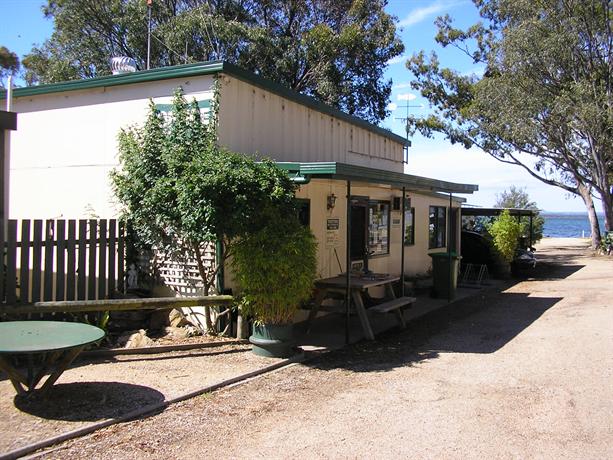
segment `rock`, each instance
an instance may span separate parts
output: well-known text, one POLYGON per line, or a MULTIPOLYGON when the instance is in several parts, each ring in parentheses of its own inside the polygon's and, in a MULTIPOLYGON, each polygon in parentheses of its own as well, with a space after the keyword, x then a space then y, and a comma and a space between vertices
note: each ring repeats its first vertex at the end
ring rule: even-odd
POLYGON ((174 309, 170 311, 169 316, 169 326, 177 328, 185 326, 191 323, 186 319, 184 314, 180 311, 176 309, 174 309))
POLYGON ((119 337, 118 341, 118 345, 127 348, 139 348, 152 346, 154 344, 153 340, 148 337, 146 332, 143 328, 135 332, 130 332, 123 335, 119 337))

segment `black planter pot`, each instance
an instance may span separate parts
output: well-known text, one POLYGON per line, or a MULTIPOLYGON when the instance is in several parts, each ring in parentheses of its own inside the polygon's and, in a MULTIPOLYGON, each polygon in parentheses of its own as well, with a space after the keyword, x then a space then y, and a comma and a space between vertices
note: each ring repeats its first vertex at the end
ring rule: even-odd
POLYGON ((282 325, 272 324, 259 324, 253 326, 253 334, 249 337, 249 341, 253 344, 253 352, 259 356, 281 358, 286 358, 295 355, 293 333, 293 324, 287 324, 282 325))

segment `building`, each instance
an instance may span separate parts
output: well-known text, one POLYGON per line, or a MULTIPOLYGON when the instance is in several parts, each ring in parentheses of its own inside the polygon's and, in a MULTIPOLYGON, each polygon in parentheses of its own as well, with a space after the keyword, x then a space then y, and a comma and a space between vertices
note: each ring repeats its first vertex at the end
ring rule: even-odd
POLYGON ((9 218, 54 218, 113 217, 117 215, 108 174, 117 164, 117 134, 122 127, 143 122, 151 98, 161 111, 169 110, 173 92, 180 85, 188 98, 195 98, 204 113, 210 108, 215 78, 219 81, 219 140, 228 149, 247 154, 266 156, 275 160, 301 184, 297 196, 303 203, 303 218, 311 227, 319 242, 319 277, 334 276, 346 269, 346 235, 351 235, 351 265, 367 267, 375 272, 416 274, 428 271, 431 264, 430 253, 459 248, 460 210, 463 199, 455 195, 477 191, 476 185, 454 183, 404 174, 408 145, 404 138, 227 63, 219 61, 177 66, 70 82, 14 89, 13 110, 19 114, 20 128, 11 136, 9 218), (352 209, 349 233, 347 218, 349 205, 352 209))

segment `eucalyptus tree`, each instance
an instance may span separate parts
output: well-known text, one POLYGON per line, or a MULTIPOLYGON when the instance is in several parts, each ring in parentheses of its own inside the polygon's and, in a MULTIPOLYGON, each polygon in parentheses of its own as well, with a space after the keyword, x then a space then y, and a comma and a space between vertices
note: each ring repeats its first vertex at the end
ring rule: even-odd
POLYGON ((19 58, 16 53, 12 52, 4 46, 0 46, 0 87, 3 88, 6 86, 5 80, 8 76, 15 75, 18 71, 20 67, 20 63, 19 58))
POLYGON ((456 70, 442 67, 435 53, 427 57, 423 51, 413 55, 406 65, 416 78, 412 85, 429 100, 435 111, 426 119, 412 120, 412 127, 429 136, 435 131, 444 133, 452 143, 460 143, 467 148, 477 146, 500 161, 520 166, 537 179, 581 196, 586 205, 592 226, 593 244, 598 245, 600 238, 598 222, 592 199, 593 192, 602 200, 606 230, 613 229, 611 174, 613 167, 613 75, 611 19, 613 8, 609 0, 474 0, 482 18, 481 22, 463 30, 454 27, 450 16, 438 17, 436 41, 443 46, 454 46, 474 63, 485 68, 482 76, 466 75, 456 70))
MULTIPOLYGON (((396 33, 395 18, 384 12, 386 0, 153 0, 151 7, 152 38, 151 43, 151 66, 156 67, 208 60, 226 60, 355 115, 377 123, 385 118, 392 83, 383 76, 387 60, 402 54, 404 47, 396 33)), ((34 48, 24 59, 25 79, 29 84, 54 82, 110 74, 108 62, 111 56, 127 56, 134 59, 140 69, 145 68, 147 57, 148 6, 145 0, 49 0, 42 12, 54 21, 54 30, 50 39, 34 48)))

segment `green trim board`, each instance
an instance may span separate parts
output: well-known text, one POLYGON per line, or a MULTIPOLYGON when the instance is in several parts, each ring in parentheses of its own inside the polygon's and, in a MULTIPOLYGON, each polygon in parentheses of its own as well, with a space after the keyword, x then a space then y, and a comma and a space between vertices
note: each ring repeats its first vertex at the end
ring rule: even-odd
POLYGON ((291 163, 280 162, 276 164, 290 173, 314 179, 318 178, 356 181, 390 185, 398 188, 405 187, 413 191, 456 193, 472 193, 478 190, 478 185, 454 183, 435 179, 367 167, 335 162, 291 163))
MULTIPOLYGON (((368 130, 405 146, 410 146, 410 141, 388 130, 370 123, 317 100, 310 96, 305 95, 232 64, 224 61, 209 61, 192 64, 187 64, 88 79, 34 86, 14 89, 12 94, 15 98, 91 89, 143 83, 170 79, 192 77, 222 73, 271 92, 294 102, 368 130)), ((6 90, 0 90, 0 100, 6 99, 6 90)))
MULTIPOLYGON (((163 112, 171 112, 172 110, 173 105, 169 103, 170 104, 155 104, 155 107, 158 111, 163 112)), ((211 100, 207 99, 203 100, 201 100, 197 101, 197 104, 200 109, 210 109, 211 104, 211 100)))

